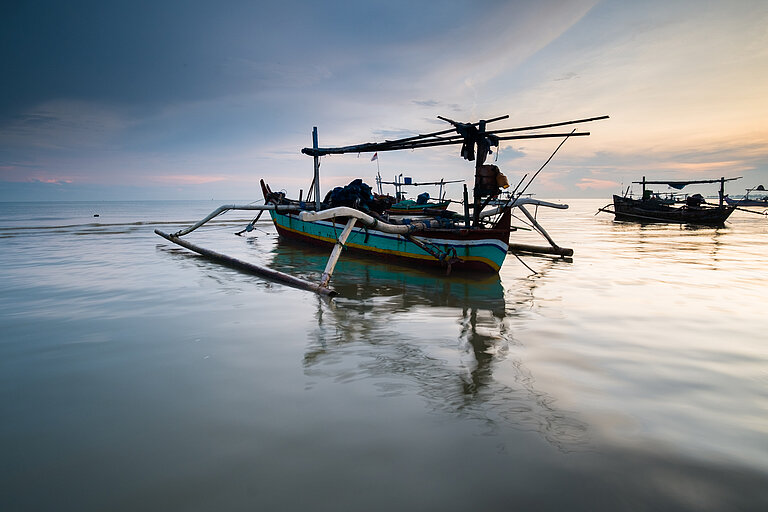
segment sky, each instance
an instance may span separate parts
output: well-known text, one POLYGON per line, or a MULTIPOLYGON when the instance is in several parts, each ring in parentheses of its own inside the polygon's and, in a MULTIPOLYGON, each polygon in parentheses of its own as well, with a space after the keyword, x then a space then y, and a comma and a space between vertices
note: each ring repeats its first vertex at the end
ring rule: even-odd
MULTIPOLYGON (((734 195, 768 181, 768 4, 765 0, 527 1, 460 0, 430 1, 206 1, 134 0, 130 2, 8 0, 0 10, 0 201, 192 199, 260 200, 259 178, 294 197, 309 188, 313 170, 312 159, 299 151, 312 144, 312 127, 318 128, 320 146, 341 146, 448 129, 438 115, 467 123, 508 114, 510 118, 488 126, 499 129, 605 115, 611 118, 578 126, 592 135, 570 138, 527 190, 543 198, 609 197, 645 176, 649 179, 704 179, 743 176, 726 189, 734 195)), ((387 180, 401 173, 417 181, 464 179, 471 185, 474 164, 460 158, 458 146, 380 153, 377 162, 369 154, 322 157, 321 193, 359 177, 373 186, 377 171, 387 180)), ((541 139, 505 142, 490 158, 513 183, 540 168, 562 139, 541 139)))

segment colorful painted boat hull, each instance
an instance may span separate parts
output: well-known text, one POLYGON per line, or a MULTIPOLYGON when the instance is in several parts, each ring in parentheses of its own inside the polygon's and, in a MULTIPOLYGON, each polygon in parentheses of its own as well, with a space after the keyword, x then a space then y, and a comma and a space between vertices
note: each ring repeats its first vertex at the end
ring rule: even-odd
MULTIPOLYGON (((490 273, 498 273, 507 255, 509 236, 509 227, 496 229, 474 230, 470 229, 456 230, 444 229, 430 230, 428 236, 423 232, 417 232, 412 235, 443 253, 449 252, 461 260, 451 265, 451 271, 470 271, 490 273)), ((421 266, 430 266, 441 267, 442 263, 422 248, 400 235, 386 233, 357 225, 353 229, 344 247, 350 250, 421 266)), ((295 214, 285 214, 274 211, 269 212, 280 236, 309 243, 330 246, 335 244, 344 224, 329 221, 309 222, 303 221, 295 214)))

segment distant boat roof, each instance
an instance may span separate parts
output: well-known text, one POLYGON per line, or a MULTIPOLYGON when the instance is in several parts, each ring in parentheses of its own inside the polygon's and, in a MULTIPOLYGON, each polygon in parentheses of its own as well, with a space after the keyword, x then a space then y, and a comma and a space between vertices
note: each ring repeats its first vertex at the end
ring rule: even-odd
POLYGON ((636 181, 631 183, 638 184, 647 184, 666 185, 679 190, 689 185, 696 184, 706 184, 719 183, 722 181, 732 181, 742 178, 740 177, 735 177, 733 178, 727 178, 704 180, 687 180, 683 181, 679 180, 646 181, 636 181))

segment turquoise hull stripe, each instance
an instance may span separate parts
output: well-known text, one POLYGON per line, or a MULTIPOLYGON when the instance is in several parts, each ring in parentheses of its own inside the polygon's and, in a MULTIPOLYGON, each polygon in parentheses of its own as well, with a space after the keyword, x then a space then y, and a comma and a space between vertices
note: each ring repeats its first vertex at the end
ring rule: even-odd
MULTIPOLYGON (((413 243, 406 240, 401 236, 368 229, 367 233, 363 228, 354 227, 350 234, 346 246, 374 253, 379 253, 415 259, 434 261, 434 257, 413 243)), ((494 239, 472 240, 448 240, 424 237, 416 233, 418 238, 436 246, 442 251, 455 249, 457 257, 463 260, 484 263, 496 272, 500 269, 506 257, 508 245, 502 241, 494 239)), ((297 234, 334 244, 343 227, 327 221, 313 222, 305 222, 292 215, 281 214, 274 211, 269 212, 276 225, 297 234)))

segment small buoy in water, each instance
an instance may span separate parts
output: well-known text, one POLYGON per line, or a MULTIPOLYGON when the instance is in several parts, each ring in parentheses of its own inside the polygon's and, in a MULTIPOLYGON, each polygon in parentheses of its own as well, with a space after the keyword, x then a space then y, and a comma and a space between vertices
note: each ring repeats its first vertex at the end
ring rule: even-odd
POLYGON ((94 214, 93 217, 99 217, 99 214, 94 214))

